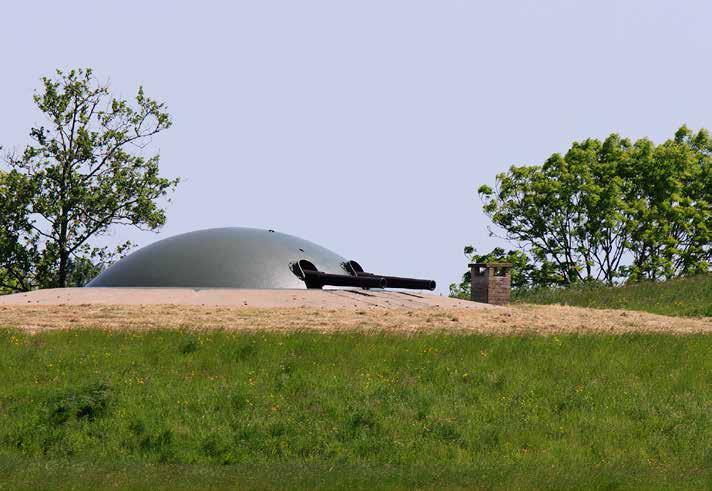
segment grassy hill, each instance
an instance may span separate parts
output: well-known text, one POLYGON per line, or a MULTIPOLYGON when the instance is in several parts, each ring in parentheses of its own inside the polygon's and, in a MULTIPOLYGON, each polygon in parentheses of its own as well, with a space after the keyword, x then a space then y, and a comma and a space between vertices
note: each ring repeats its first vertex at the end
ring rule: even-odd
POLYGON ((6 328, 0 336, 0 489, 208 489, 261 489, 284 488, 325 489, 449 489, 706 488, 712 480, 712 335, 494 336, 281 333, 194 332, 170 330, 128 331, 69 330, 26 334, 6 328))
POLYGON ((638 310, 659 314, 675 316, 712 316, 712 274, 707 274, 655 283, 649 282, 616 287, 593 286, 573 287, 565 289, 539 289, 518 293, 514 301, 521 303, 546 304, 557 304, 597 308, 638 310))

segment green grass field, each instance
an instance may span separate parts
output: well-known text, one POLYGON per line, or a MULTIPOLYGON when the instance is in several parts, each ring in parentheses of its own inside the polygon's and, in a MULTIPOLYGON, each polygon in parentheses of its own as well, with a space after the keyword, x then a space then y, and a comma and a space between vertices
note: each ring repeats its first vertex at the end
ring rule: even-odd
POLYGON ((591 286, 572 287, 565 289, 538 289, 521 292, 515 295, 515 301, 521 303, 546 304, 558 304, 584 307, 639 310, 658 314, 676 316, 712 316, 712 273, 693 277, 676 279, 657 283, 648 282, 619 287, 591 286))
POLYGON ((669 336, 661 335, 510 337, 449 335, 269 334, 158 331, 148 332, 60 331, 29 335, 0 329, 0 489, 99 489, 103 488, 182 489, 361 488, 365 489, 662 488, 708 489, 712 480, 712 336, 669 336))

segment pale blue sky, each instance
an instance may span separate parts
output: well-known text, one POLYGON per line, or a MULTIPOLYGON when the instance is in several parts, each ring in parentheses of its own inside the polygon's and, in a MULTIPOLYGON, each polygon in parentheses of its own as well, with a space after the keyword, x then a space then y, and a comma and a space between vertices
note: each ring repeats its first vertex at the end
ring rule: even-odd
POLYGON ((40 77, 59 67, 91 66, 100 78, 110 78, 114 91, 128 97, 142 83, 148 95, 167 101, 176 125, 156 140, 165 174, 184 178, 168 211, 168 222, 159 235, 119 229, 111 240, 129 238, 144 245, 163 237, 200 228, 234 226, 272 228, 320 243, 376 272, 435 278, 441 292, 464 271, 463 245, 470 243, 484 251, 502 242, 489 237, 475 189, 512 164, 539 163, 554 151, 565 151, 570 141, 617 132, 627 136, 665 140, 683 122, 694 128, 711 125, 712 1, 519 1, 485 2, 445 1, 285 1, 223 2, 73 1, 4 2, 0 9, 0 144, 10 147, 26 143, 29 126, 42 122, 30 99, 40 77))

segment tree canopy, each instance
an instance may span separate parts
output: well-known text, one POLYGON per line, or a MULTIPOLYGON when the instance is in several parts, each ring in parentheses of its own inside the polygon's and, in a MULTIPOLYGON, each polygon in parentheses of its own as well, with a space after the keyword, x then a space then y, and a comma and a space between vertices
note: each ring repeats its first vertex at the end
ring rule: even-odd
POLYGON ((129 242, 114 248, 95 246, 93 239, 105 234, 115 225, 128 225, 154 231, 167 220, 160 200, 176 187, 178 180, 159 175, 159 154, 146 154, 153 137, 171 126, 171 120, 164 104, 146 96, 141 86, 132 101, 113 97, 107 84, 100 83, 89 68, 65 72, 58 70, 55 76, 42 78, 41 90, 35 93, 34 102, 45 118, 45 123, 30 130, 31 143, 22 151, 8 154, 5 160, 5 172, 0 183, 0 281, 6 290, 27 290, 39 287, 60 287, 83 284, 102 264, 123 253, 131 246, 129 242))
MULTIPOLYGON (((633 142, 613 133, 603 141, 592 139, 574 143, 564 155, 555 153, 540 165, 510 167, 509 171, 497 174, 495 186, 483 185, 478 188, 484 210, 496 227, 490 232, 513 243, 527 257, 529 273, 526 285, 570 284, 583 281, 599 281, 611 285, 625 280, 665 279, 709 270, 712 257, 712 139, 705 128, 695 133, 683 125, 667 142, 656 145, 647 138, 633 142), (537 269, 541 274, 531 275, 537 269)), ((502 256, 503 250, 494 250, 494 256, 502 256)))

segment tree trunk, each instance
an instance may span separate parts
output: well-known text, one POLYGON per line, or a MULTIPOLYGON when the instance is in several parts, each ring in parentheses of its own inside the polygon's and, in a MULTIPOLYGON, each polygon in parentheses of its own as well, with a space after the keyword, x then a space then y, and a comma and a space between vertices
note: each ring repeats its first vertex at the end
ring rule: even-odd
POLYGON ((60 253, 59 269, 58 272, 57 287, 62 288, 66 288, 67 278, 67 266, 68 258, 66 254, 60 253))
POLYGON ((57 288, 65 288, 67 285, 67 274, 69 255, 67 247, 67 237, 68 221, 65 215, 64 206, 62 208, 62 213, 58 245, 59 251, 59 264, 57 280, 57 288))

